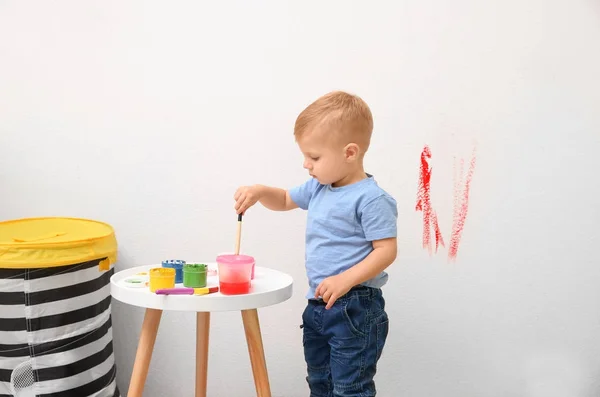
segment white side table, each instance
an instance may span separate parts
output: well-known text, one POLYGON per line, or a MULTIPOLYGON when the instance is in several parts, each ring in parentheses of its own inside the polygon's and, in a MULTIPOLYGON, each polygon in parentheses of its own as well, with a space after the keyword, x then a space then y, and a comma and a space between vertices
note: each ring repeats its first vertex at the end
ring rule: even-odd
MULTIPOLYGON (((145 315, 140 336, 131 380, 127 397, 142 397, 148 371, 162 313, 165 310, 189 311, 197 313, 196 360, 196 397, 206 397, 210 316, 211 311, 241 311, 257 395, 259 397, 271 397, 271 394, 259 322, 257 308, 268 306, 283 302, 292 296, 293 278, 282 272, 262 267, 255 267, 255 277, 249 294, 239 295, 223 295, 219 292, 201 296, 187 295, 160 295, 150 292, 148 288, 131 288, 124 283, 124 279, 142 272, 147 272, 152 268, 161 266, 161 264, 136 267, 121 271, 111 276, 111 293, 114 298, 127 304, 146 308, 145 315)), ((218 286, 218 276, 207 276, 207 287, 218 286)), ((216 263, 207 263, 209 269, 216 269, 216 263)), ((182 283, 175 286, 183 287, 182 283)))

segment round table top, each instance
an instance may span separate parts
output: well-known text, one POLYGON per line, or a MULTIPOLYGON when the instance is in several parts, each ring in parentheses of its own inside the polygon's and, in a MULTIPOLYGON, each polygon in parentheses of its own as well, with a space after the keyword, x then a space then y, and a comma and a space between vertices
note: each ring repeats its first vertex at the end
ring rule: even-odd
MULTIPOLYGON (((137 288, 129 286, 124 280, 137 274, 147 272, 152 268, 161 267, 159 264, 135 267, 116 272, 111 278, 111 295, 116 299, 127 304, 147 308, 166 310, 202 312, 225 311, 234 311, 252 309, 278 304, 292 297, 293 281, 291 276, 279 271, 263 267, 255 266, 255 276, 252 282, 251 289, 248 294, 234 295, 224 295, 219 292, 202 295, 158 295, 150 291, 148 287, 137 288)), ((219 286, 218 275, 209 275, 207 277, 207 287, 219 286)), ((217 270, 217 263, 198 262, 207 264, 209 270, 217 270)), ((183 284, 176 284, 174 288, 183 287, 183 284)))

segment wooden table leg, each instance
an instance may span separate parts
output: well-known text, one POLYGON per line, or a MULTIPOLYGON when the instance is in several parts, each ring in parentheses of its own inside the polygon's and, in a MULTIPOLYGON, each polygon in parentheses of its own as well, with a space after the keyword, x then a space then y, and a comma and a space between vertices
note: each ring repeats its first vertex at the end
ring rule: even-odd
POLYGON ((209 338, 210 320, 210 312, 197 312, 196 347, 196 386, 195 397, 207 397, 207 381, 208 359, 209 338))
POLYGON ((257 397, 271 397, 271 393, 268 376, 259 322, 257 310, 256 309, 242 310, 242 316, 252 368, 257 395, 257 397))
POLYGON ((155 342, 162 314, 162 310, 152 309, 146 309, 145 315, 141 331, 131 379, 127 397, 142 397, 155 342))

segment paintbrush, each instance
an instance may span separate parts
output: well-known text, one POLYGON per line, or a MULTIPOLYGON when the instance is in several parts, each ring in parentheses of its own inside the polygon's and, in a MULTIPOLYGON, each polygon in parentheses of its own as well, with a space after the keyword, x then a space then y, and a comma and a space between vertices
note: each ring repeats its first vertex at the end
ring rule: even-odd
POLYGON ((239 255, 240 249, 241 240, 242 220, 242 214, 239 214, 238 217, 237 227, 236 240, 235 251, 235 255, 239 255))

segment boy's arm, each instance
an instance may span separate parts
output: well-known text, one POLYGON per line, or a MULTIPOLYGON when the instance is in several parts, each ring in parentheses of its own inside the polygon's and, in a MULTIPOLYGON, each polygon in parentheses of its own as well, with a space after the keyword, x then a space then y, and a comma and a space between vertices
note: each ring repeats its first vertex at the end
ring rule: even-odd
POLYGON ((276 211, 286 211, 298 208, 306 210, 314 192, 318 186, 318 182, 313 178, 304 183, 289 190, 261 185, 243 186, 238 189, 234 195, 235 205, 235 209, 238 214, 243 214, 249 208, 258 202, 267 208, 276 211))
POLYGON ((289 191, 280 188, 272 187, 261 185, 256 185, 259 192, 259 201, 262 205, 271 210, 276 211, 286 211, 294 209, 298 207, 291 198, 289 191))
POLYGON ((283 189, 261 185, 239 187, 234 196, 236 203, 234 207, 238 214, 242 214, 243 213, 257 202, 259 202, 268 209, 275 211, 285 211, 294 209, 298 207, 291 198, 289 192, 283 189))
POLYGON ((393 237, 372 242, 373 250, 365 259, 349 269, 335 276, 329 277, 322 281, 320 285, 316 288, 315 298, 321 296, 327 304, 325 309, 330 309, 338 298, 346 294, 351 288, 364 282, 374 277, 383 271, 393 263, 397 255, 397 239, 393 237))
POLYGON ((397 238, 394 237, 381 240, 373 241, 373 251, 361 262, 342 273, 347 283, 351 288, 373 278, 383 271, 393 263, 397 256, 397 238))

